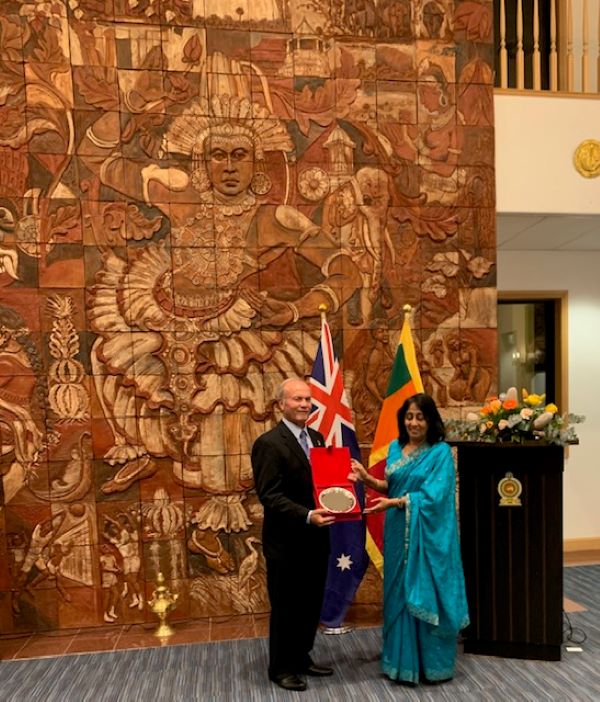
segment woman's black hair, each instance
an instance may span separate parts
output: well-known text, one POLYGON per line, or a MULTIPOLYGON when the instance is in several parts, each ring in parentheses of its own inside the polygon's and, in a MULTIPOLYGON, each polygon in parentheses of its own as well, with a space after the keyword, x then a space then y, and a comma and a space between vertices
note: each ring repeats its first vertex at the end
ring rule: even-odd
POLYGON ((402 446, 408 443, 409 439, 405 424, 405 417, 410 405, 414 403, 422 413, 427 423, 427 428, 426 441, 430 446, 445 439, 445 431, 444 424, 436 405, 432 397, 425 393, 417 393, 407 399, 397 413, 397 419, 399 435, 399 442, 402 446))

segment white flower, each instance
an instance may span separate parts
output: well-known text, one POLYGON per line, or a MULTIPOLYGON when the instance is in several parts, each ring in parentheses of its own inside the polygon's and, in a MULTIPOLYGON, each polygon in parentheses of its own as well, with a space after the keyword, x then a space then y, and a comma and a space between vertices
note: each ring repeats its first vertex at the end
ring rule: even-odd
POLYGON ((502 430, 506 429, 509 425, 508 421, 505 419, 501 419, 498 423, 498 429, 502 431, 502 430))
POLYGON ((533 414, 533 410, 530 408, 524 408, 520 411, 520 415, 522 419, 527 420, 531 419, 531 418, 533 414))
POLYGON ((550 412, 544 412, 535 419, 532 426, 536 429, 541 429, 547 426, 551 422, 554 415, 550 412))

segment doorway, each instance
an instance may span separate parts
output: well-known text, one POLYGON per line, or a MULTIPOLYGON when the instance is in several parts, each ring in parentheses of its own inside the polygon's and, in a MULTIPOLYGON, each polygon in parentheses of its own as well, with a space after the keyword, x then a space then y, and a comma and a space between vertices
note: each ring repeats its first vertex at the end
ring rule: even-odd
POLYGON ((530 393, 545 394, 547 402, 554 402, 564 410, 562 400, 566 396, 564 386, 566 375, 562 373, 566 346, 563 337, 563 329, 567 329, 563 318, 566 311, 563 294, 556 296, 523 294, 518 296, 503 296, 499 294, 498 309, 498 357, 499 361, 498 384, 500 392, 514 386, 520 392, 523 387, 530 393))

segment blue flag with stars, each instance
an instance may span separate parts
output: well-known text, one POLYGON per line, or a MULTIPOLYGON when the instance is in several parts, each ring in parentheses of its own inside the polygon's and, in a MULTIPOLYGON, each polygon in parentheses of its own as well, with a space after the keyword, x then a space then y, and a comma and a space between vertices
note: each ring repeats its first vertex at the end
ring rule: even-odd
MULTIPOLYGON (((324 317, 321 329, 321 337, 309 382, 311 388, 313 407, 307 425, 324 435, 326 445, 338 447, 343 446, 348 447, 352 457, 360 461, 361 457, 350 408, 346 395, 339 363, 335 355, 330 330, 324 317)), ((328 628, 342 627, 345 616, 365 573, 369 560, 365 547, 366 530, 364 520, 334 523, 330 528, 331 551, 324 600, 321 615, 321 623, 328 628)), ((356 485, 360 504, 364 508, 364 490, 361 482, 356 485)))

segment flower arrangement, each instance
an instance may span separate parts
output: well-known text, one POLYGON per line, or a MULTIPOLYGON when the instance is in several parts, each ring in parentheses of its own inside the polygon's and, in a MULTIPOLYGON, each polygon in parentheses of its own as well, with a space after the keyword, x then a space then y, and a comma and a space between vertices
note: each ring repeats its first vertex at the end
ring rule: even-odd
POLYGON ((559 415, 557 406, 553 403, 545 404, 545 395, 538 395, 522 390, 522 398, 519 402, 517 391, 514 387, 496 397, 489 398, 478 413, 470 412, 464 420, 450 420, 446 422, 447 436, 449 440, 520 443, 538 440, 553 444, 563 445, 577 443, 578 439, 572 424, 584 422, 585 416, 571 414, 559 415))

